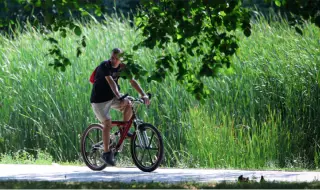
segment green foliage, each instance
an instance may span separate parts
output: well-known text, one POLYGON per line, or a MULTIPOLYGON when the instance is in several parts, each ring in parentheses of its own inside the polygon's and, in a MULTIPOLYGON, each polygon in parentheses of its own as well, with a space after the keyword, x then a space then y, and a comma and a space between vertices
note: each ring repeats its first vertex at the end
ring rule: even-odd
POLYGON ((176 73, 176 78, 181 84, 185 83, 187 90, 193 94, 199 100, 203 100, 208 96, 209 92, 203 82, 203 77, 215 77, 220 69, 224 67, 230 68, 231 62, 231 58, 235 53, 238 48, 238 38, 234 32, 238 28, 242 30, 247 37, 251 35, 250 15, 249 11, 241 6, 241 0, 235 0, 219 1, 195 0, 186 2, 182 1, 166 0, 158 1, 143 1, 144 7, 135 18, 135 22, 138 28, 142 30, 142 35, 146 38, 141 42, 134 46, 135 51, 139 47, 146 47, 152 49, 155 47, 162 49, 163 54, 157 58, 154 71, 148 79, 148 81, 155 81, 162 82, 169 73, 176 73), (167 45, 174 42, 178 47, 177 52, 171 52, 167 51, 167 45), (195 61, 191 59, 195 56, 199 56, 202 61, 195 61))
MULTIPOLYGON (((222 68, 215 79, 205 77, 204 82, 211 94, 205 104, 200 104, 176 79, 176 75, 169 72, 167 77, 161 83, 138 80, 142 87, 153 94, 152 103, 148 110, 142 106, 138 115, 144 120, 158 126, 164 137, 166 157, 163 166, 238 168, 256 168, 303 167, 314 168, 319 165, 320 120, 319 116, 320 112, 319 98, 320 94, 320 63, 318 37, 320 30, 312 24, 308 23, 302 28, 304 35, 300 36, 287 24, 285 19, 278 18, 276 23, 262 17, 253 23, 251 38, 246 38, 242 31, 237 31, 239 39, 237 56, 233 56, 231 69, 222 68)), ((69 29, 70 35, 62 39, 58 31, 52 34, 60 43, 63 51, 73 63, 64 73, 56 72, 46 64, 53 58, 41 56, 51 48, 50 43, 42 39, 39 32, 32 29, 31 25, 26 26, 27 30, 13 40, 0 34, 0 106, 0 153, 16 152, 21 149, 47 149, 48 153, 53 156, 54 161, 70 161, 79 160, 80 135, 89 124, 98 122, 95 118, 89 102, 92 86, 88 80, 92 71, 101 61, 109 58, 112 47, 120 47, 129 52, 134 43, 142 41, 141 30, 134 30, 127 19, 116 17, 112 18, 106 17, 105 24, 98 23, 93 20, 79 25, 87 39, 86 50, 81 57, 77 58, 74 52, 78 36, 69 29)), ((141 48, 134 52, 133 59, 149 72, 154 69, 154 62, 163 53, 160 47, 141 48)), ((128 82, 120 80, 121 92, 137 95, 128 82)), ((178 52, 178 46, 174 43, 169 43, 166 50, 172 53, 178 52)), ((120 157, 130 161, 130 151, 127 149, 121 153, 120 157)), ((111 115, 113 119, 121 119, 120 114, 112 111, 111 115)), ((201 61, 201 56, 195 56, 194 61, 201 61)))
POLYGON ((291 14, 288 15, 289 24, 292 26, 296 26, 295 27, 296 32, 303 36, 303 33, 301 29, 298 25, 302 25, 304 20, 309 20, 317 26, 320 27, 320 0, 297 0, 293 1, 289 0, 266 0, 267 2, 274 1, 276 5, 291 13, 291 14))
POLYGON ((279 7, 281 6, 281 1, 279 0, 275 0, 275 4, 279 7))
MULTIPOLYGON (((248 9, 241 7, 242 0, 221 0, 217 1, 203 0, 193 0, 189 2, 170 0, 140 1, 143 5, 142 11, 135 18, 136 24, 142 29, 142 33, 145 38, 139 43, 134 45, 133 50, 137 50, 140 47, 147 47, 152 49, 156 46, 164 51, 155 62, 155 66, 147 80, 162 82, 169 72, 176 74, 176 80, 185 85, 188 91, 192 93, 198 100, 203 100, 210 94, 203 80, 207 77, 216 77, 222 67, 231 67, 231 58, 236 52, 238 48, 238 38, 234 31, 240 28, 247 37, 251 35, 250 14, 248 9), (167 43, 176 43, 179 48, 173 53, 166 51, 167 43), (194 56, 202 57, 195 63, 194 56)), ((138 5, 137 0, 129 0, 120 2, 99 0, 95 1, 79 0, 70 1, 62 0, 50 0, 46 1, 34 0, 0 0, 0 28, 14 28, 20 23, 13 18, 28 18, 35 29, 39 29, 51 45, 48 54, 55 58, 49 65, 64 72, 71 63, 70 58, 62 51, 59 41, 52 36, 52 32, 59 31, 61 37, 66 38, 72 30, 78 37, 75 53, 78 58, 86 46, 86 38, 82 33, 81 28, 70 19, 73 14, 85 17, 94 15, 100 18, 105 11, 105 5, 118 4, 123 7, 138 5), (13 8, 16 4, 18 8, 13 8)), ((291 12, 294 16, 289 16, 289 24, 294 25, 297 33, 303 34, 301 27, 302 21, 309 19, 319 27, 320 25, 319 0, 299 0, 295 1, 279 0, 264 0, 268 2, 273 2, 291 12)), ((126 75, 132 77, 139 78, 147 73, 131 59, 124 61, 129 64, 126 75)))
POLYGON ((134 62, 133 55, 129 53, 122 53, 124 54, 120 55, 126 64, 125 70, 121 72, 121 76, 126 79, 130 79, 129 80, 134 78, 138 80, 139 79, 143 76, 147 74, 147 72, 144 67, 143 67, 139 64, 134 62))
POLYGON ((81 29, 78 25, 74 24, 74 20, 72 20, 72 14, 80 14, 84 16, 88 15, 88 13, 93 11, 96 16, 101 16, 103 7, 102 0, 98 0, 93 3, 90 1, 76 0, 72 1, 60 0, 48 0, 44 1, 38 0, 0 0, 0 10, 2 13, 0 16, 0 30, 4 28, 16 28, 19 23, 19 18, 24 17, 28 17, 28 19, 35 29, 39 29, 42 35, 44 33, 44 38, 48 40, 52 45, 48 52, 48 54, 54 57, 54 61, 48 64, 56 69, 60 69, 61 71, 65 71, 67 66, 71 64, 70 60, 62 51, 60 47, 59 41, 52 36, 52 32, 56 32, 59 31, 61 37, 66 38, 68 34, 67 30, 69 29, 73 31, 80 39, 77 40, 79 45, 76 48, 76 54, 78 58, 82 53, 82 47, 86 47, 85 36, 82 35, 81 29), (17 6, 16 10, 9 6, 17 6))
POLYGON ((4 153, 6 154, 1 153, 0 156, 0 164, 43 164, 48 165, 52 164, 53 159, 51 155, 46 152, 39 149, 33 152, 35 153, 31 154, 25 150, 20 150, 16 152, 10 153, 4 153))

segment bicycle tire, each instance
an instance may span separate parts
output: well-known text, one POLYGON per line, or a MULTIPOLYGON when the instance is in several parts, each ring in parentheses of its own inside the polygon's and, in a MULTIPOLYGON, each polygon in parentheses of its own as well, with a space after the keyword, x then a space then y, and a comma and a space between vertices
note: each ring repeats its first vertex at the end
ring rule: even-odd
MULTIPOLYGON (((147 123, 144 123, 140 125, 139 124, 138 129, 142 131, 148 129, 148 128, 152 130, 155 134, 156 135, 159 142, 159 144, 157 156, 155 163, 149 167, 144 166, 141 162, 143 160, 139 161, 136 149, 138 146, 136 142, 138 138, 136 133, 134 133, 134 135, 131 141, 131 154, 134 164, 141 170, 145 172, 151 172, 158 168, 162 161, 164 154, 164 147, 162 137, 158 129, 152 125, 147 123)), ((151 162, 153 162, 152 159, 151 157, 151 162)), ((150 142, 149 146, 152 144, 150 142)), ((150 149, 150 147, 147 147, 148 148, 150 149)), ((152 141, 152 136, 151 139, 152 141)), ((150 151, 149 154, 150 156, 150 151)))
MULTIPOLYGON (((86 140, 86 138, 91 130, 93 129, 97 129, 102 131, 103 129, 103 127, 99 124, 91 124, 91 125, 87 127, 85 131, 83 133, 81 139, 81 153, 84 161, 87 166, 92 170, 96 171, 100 171, 106 168, 108 166, 105 163, 98 167, 94 167, 90 162, 86 154, 85 144, 86 140)), ((101 137, 102 139, 102 136, 101 137)))

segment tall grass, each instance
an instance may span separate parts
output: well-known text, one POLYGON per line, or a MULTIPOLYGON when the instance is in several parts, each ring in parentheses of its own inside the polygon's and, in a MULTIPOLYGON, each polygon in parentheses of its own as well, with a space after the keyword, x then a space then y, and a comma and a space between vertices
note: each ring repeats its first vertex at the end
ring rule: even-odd
MULTIPOLYGON (((252 168, 297 167, 312 168, 319 167, 320 143, 320 125, 320 52, 319 29, 307 22, 304 29, 304 36, 300 36, 283 21, 269 23, 261 17, 253 26, 252 36, 248 38, 240 35, 241 40, 239 52, 234 57, 233 69, 223 72, 215 79, 204 79, 212 94, 205 104, 200 104, 170 75, 162 84, 139 81, 144 89, 154 94, 151 109, 141 111, 140 115, 145 121, 155 124, 161 131, 164 137, 166 146, 165 165, 184 167, 252 168)), ((71 33, 68 38, 60 40, 63 49, 63 53, 71 57, 72 65, 63 73, 57 72, 47 65, 52 59, 45 55, 49 47, 40 34, 30 26, 26 25, 26 32, 16 34, 15 39, 0 35, 0 105, 0 153, 8 153, 23 150, 34 152, 39 149, 46 149, 57 161, 70 161, 79 159, 79 142, 82 131, 91 123, 97 122, 90 107, 89 99, 92 85, 87 81, 92 71, 101 61, 109 58, 111 50, 116 46, 128 51, 135 42, 141 40, 140 32, 130 27, 129 21, 116 17, 107 17, 102 24, 92 21, 82 24, 82 29, 87 37, 87 48, 80 58, 75 58, 76 36, 71 33)), ((156 56, 161 54, 160 49, 142 49, 135 52, 135 58, 150 71, 152 69, 156 56)), ((122 91, 136 95, 127 82, 121 81, 122 91)), ((168 51, 176 51, 176 47, 170 44, 168 51)), ((114 119, 119 117, 119 113, 111 113, 114 119)), ((123 157, 129 156, 129 151, 122 153, 123 157)))

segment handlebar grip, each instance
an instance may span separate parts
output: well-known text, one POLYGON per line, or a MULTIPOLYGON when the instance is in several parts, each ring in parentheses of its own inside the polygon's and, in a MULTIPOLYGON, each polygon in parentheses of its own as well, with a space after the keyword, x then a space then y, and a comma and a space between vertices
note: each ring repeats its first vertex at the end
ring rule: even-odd
POLYGON ((118 99, 120 101, 124 99, 129 95, 127 94, 126 94, 122 96, 118 99))

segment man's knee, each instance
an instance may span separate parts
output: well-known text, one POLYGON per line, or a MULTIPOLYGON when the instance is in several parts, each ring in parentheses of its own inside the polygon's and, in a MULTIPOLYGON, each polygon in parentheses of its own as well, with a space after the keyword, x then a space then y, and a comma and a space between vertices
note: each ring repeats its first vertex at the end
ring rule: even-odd
POLYGON ((127 104, 124 108, 124 112, 132 112, 132 109, 130 104, 127 104))
POLYGON ((129 106, 130 108, 131 104, 131 101, 127 99, 125 99, 124 102, 124 106, 127 107, 129 106))
POLYGON ((127 99, 125 99, 123 104, 120 109, 121 112, 128 112, 128 110, 131 110, 131 101, 127 99))

